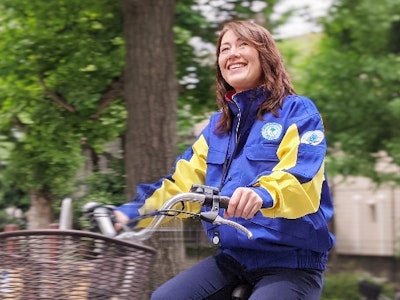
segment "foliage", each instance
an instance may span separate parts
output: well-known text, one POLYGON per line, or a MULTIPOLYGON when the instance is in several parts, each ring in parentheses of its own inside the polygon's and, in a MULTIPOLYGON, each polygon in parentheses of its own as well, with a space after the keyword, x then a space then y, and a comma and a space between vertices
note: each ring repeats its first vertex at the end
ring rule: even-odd
POLYGON ((179 81, 178 120, 178 133, 180 142, 179 151, 181 152, 190 144, 193 134, 192 129, 195 123, 199 121, 205 112, 216 109, 214 91, 212 88, 214 80, 213 72, 214 64, 214 57, 206 49, 215 39, 213 24, 205 19, 200 10, 195 9, 195 1, 191 0, 178 0, 176 5, 175 24, 174 28, 175 38, 177 70, 177 77, 179 81))
POLYGON ((97 151, 101 151, 101 144, 120 134, 124 127, 125 114, 122 101, 114 101, 101 115, 99 110, 105 99, 101 97, 107 92, 107 85, 111 85, 122 72, 124 52, 124 45, 121 35, 121 13, 118 3, 104 0, 100 1, 25 1, 10 1, 6 0, 1 2, 2 18, 0 22, 1 29, 0 50, 0 112, 2 116, 0 123, 0 129, 7 139, 2 142, 3 148, 5 142, 13 144, 13 151, 5 158, 7 166, 5 174, 9 179, 13 179, 18 188, 26 192, 32 189, 50 193, 56 197, 62 197, 75 189, 72 180, 83 163, 82 150, 83 145, 88 146, 97 151))
POLYGON ((307 66, 311 57, 315 54, 315 50, 318 46, 322 37, 322 33, 312 33, 302 36, 278 41, 277 44, 289 73, 292 81, 298 94, 303 94, 307 93, 304 90, 305 78, 307 78, 307 66))
POLYGON ((360 295, 358 289, 358 276, 354 274, 349 274, 344 273, 340 274, 337 274, 326 276, 325 279, 323 291, 321 298, 321 300, 338 300, 342 299, 353 300, 360 300, 360 295))
POLYGON ((110 204, 119 205, 126 202, 124 191, 125 191, 124 183, 125 184, 124 176, 123 159, 113 158, 109 162, 106 171, 92 173, 88 178, 83 181, 87 190, 84 196, 79 199, 83 203, 90 201, 94 201, 105 204, 110 204))
MULTIPOLYGON (((82 218, 82 207, 89 202, 96 202, 107 205, 120 205, 126 202, 124 172, 123 160, 112 156, 107 162, 107 166, 101 171, 96 171, 92 173, 86 178, 83 179, 80 183, 84 190, 81 196, 78 196, 73 199, 73 224, 74 228, 81 228, 87 226, 82 218)), ((54 209, 57 215, 60 215, 60 204, 55 202, 54 209)))
POLYGON ((14 224, 17 225, 19 229, 26 229, 26 225, 25 220, 24 218, 18 218, 11 216, 10 216, 5 212, 7 211, 1 211, 0 209, 0 232, 3 232, 5 227, 10 224, 14 224))
POLYGON ((369 177, 377 182, 388 180, 399 180, 398 173, 378 172, 376 164, 382 157, 381 153, 387 153, 396 164, 400 164, 400 143, 398 137, 399 110, 400 98, 399 90, 400 82, 400 39, 398 33, 400 21, 400 2, 391 0, 377 2, 370 0, 341 0, 333 7, 324 23, 324 36, 319 47, 319 52, 310 57, 306 71, 308 75, 304 91, 315 100, 321 111, 326 125, 328 142, 331 146, 330 171, 346 175, 361 175, 369 177))
POLYGON ((392 299, 394 292, 394 288, 392 285, 383 283, 378 280, 369 278, 365 278, 365 276, 355 273, 340 273, 336 274, 330 274, 325 277, 324 288, 321 296, 321 300, 340 300, 344 299, 349 300, 359 300, 361 297, 359 285, 360 281, 365 281, 373 284, 381 288, 381 293, 384 294, 392 299))
POLYGON ((20 189, 16 187, 16 184, 5 176, 4 171, 0 173, 0 210, 7 208, 11 204, 21 209, 26 210, 29 206, 29 200, 27 197, 25 192, 20 189))

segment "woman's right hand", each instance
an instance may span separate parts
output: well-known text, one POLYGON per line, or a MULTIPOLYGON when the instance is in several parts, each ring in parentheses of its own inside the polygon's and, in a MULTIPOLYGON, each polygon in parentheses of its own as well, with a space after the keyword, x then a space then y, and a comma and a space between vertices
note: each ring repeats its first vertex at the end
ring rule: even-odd
POLYGON ((261 209, 263 202, 261 198, 256 192, 249 188, 243 187, 238 187, 234 192, 230 199, 228 208, 226 209, 224 217, 226 218, 235 217, 240 217, 246 219, 250 219, 261 209))

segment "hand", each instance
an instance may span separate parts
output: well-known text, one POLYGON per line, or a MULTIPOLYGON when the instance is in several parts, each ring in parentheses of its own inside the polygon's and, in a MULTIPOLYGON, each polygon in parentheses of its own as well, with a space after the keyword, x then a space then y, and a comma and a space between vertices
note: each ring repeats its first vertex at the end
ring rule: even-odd
POLYGON ((129 222, 129 218, 125 214, 120 211, 115 210, 114 212, 116 223, 115 222, 114 226, 117 231, 119 231, 123 229, 123 224, 127 224, 129 222))
POLYGON ((234 217, 240 217, 245 219, 249 219, 253 217, 262 207, 263 201, 259 195, 254 191, 249 188, 241 187, 236 189, 230 199, 228 208, 225 212, 224 216, 225 218, 234 217))

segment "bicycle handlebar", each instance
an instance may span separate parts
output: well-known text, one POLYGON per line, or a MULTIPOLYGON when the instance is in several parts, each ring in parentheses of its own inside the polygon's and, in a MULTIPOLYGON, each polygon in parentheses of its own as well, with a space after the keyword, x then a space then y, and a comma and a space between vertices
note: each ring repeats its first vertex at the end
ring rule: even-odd
MULTIPOLYGON (((160 225, 166 216, 163 214, 159 215, 156 215, 151 223, 148 227, 144 228, 139 231, 135 232, 131 231, 122 233, 116 236, 117 238, 126 239, 132 239, 143 240, 147 239, 151 236, 153 231, 160 225)), ((205 201, 207 197, 206 195, 189 192, 190 193, 182 193, 172 197, 164 204, 161 210, 166 210, 170 209, 175 205, 181 202, 189 201, 190 202, 200 203, 206 206, 211 206, 209 202, 205 201)), ((202 220, 215 224, 220 225, 224 224, 227 225, 232 226, 246 234, 249 239, 253 238, 252 237, 252 233, 246 228, 240 224, 230 220, 225 219, 219 216, 217 211, 215 215, 210 217, 210 214, 206 214, 214 212, 212 210, 209 212, 201 213, 200 216, 202 220)), ((221 201, 226 208, 229 201, 229 197, 219 196, 214 196, 214 202, 221 201)))
MULTIPOLYGON (((247 228, 236 222, 219 216, 219 208, 227 208, 229 203, 229 197, 212 194, 207 191, 203 194, 198 192, 192 192, 177 194, 165 202, 160 211, 167 211, 172 209, 177 204, 183 202, 190 202, 199 203, 203 206, 210 206, 212 210, 205 212, 201 212, 199 215, 202 220, 217 225, 229 225, 241 231, 247 235, 248 239, 252 239, 253 235, 247 228)), ((89 203, 84 206, 87 208, 93 209, 93 216, 97 222, 102 233, 108 236, 120 239, 131 239, 141 241, 148 239, 156 228, 158 228, 167 215, 164 214, 158 214, 156 213, 150 225, 137 231, 127 231, 117 234, 112 222, 109 211, 107 208, 100 206, 94 208, 90 207, 94 203, 89 203)))

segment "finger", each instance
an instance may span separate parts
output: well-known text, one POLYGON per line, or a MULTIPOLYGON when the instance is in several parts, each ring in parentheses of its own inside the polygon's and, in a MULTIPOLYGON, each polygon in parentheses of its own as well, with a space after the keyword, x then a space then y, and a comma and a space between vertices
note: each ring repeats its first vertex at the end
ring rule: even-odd
POLYGON ((252 218, 258 211, 261 208, 262 204, 262 200, 254 191, 250 189, 243 190, 241 202, 245 204, 244 208, 243 208, 241 217, 248 219, 252 218))
POLYGON ((246 205, 243 210, 241 216, 241 217, 245 219, 249 219, 254 216, 254 212, 253 214, 254 208, 251 202, 249 201, 247 201, 246 205))
POLYGON ((240 190, 238 189, 236 189, 232 195, 230 199, 228 207, 226 211, 226 213, 229 217, 233 217, 236 216, 237 212, 237 207, 239 203, 240 199, 240 190))
POLYGON ((235 192, 235 196, 237 200, 237 203, 236 208, 234 212, 234 216, 237 217, 246 217, 250 213, 251 207, 248 203, 250 194, 249 193, 247 188, 238 188, 235 192))

